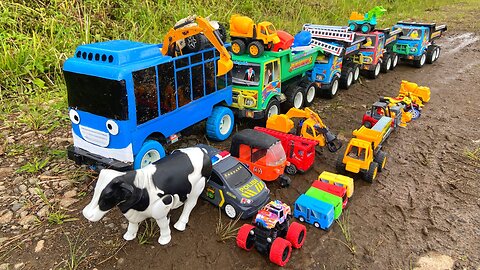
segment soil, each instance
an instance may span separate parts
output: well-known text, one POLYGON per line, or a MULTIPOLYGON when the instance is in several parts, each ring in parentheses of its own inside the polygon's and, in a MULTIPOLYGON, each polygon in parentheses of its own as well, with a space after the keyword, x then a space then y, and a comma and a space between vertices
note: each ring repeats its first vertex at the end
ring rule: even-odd
MULTIPOLYGON (((313 106, 330 129, 338 134, 345 145, 351 137, 351 131, 360 126, 361 118, 367 107, 381 96, 396 96, 402 79, 430 87, 432 94, 419 119, 394 132, 383 147, 389 156, 386 169, 380 173, 373 184, 369 184, 355 176, 355 192, 340 223, 334 224, 330 231, 326 232, 307 225, 307 239, 303 248, 294 251, 286 268, 295 269, 408 269, 480 269, 480 263, 480 160, 468 153, 480 148, 480 110, 478 106, 480 102, 480 43, 478 34, 450 31, 438 42, 442 47, 442 54, 437 62, 419 69, 404 64, 375 80, 364 79, 332 100, 318 99, 313 106), (346 226, 346 232, 342 232, 340 225, 346 226)), ((192 214, 186 230, 181 233, 172 228, 172 242, 166 246, 160 246, 156 241, 158 230, 155 225, 151 228, 157 232, 145 245, 136 240, 127 242, 121 238, 126 229, 126 221, 118 210, 111 211, 101 222, 89 223, 81 214, 81 209, 89 202, 94 178, 85 177, 66 188, 75 190, 79 201, 67 207, 71 216, 79 219, 59 225, 50 225, 44 222, 25 227, 17 224, 22 217, 15 213, 10 223, 2 225, 0 265, 28 269, 68 268, 68 261, 82 259, 77 269, 190 269, 201 268, 224 269, 272 269, 277 268, 256 251, 247 252, 237 247, 234 237, 220 242, 216 229, 219 219, 218 209, 204 201, 199 201, 192 214)), ((292 205, 296 198, 307 190, 313 180, 324 170, 333 171, 337 154, 323 150, 312 169, 305 174, 292 177, 292 187, 281 189, 277 183, 268 184, 273 199, 279 199, 292 205)), ((0 177, 7 189, 15 189, 11 184, 13 160, 5 157, 1 163, 0 177)), ((202 132, 194 132, 183 144, 205 142, 202 132)), ((11 209, 15 195, 8 195, 2 204, 6 208, 11 209)), ((79 169, 68 161, 63 161, 69 165, 65 169, 71 174, 79 169)), ((172 226, 180 214, 178 209, 171 214, 172 226)), ((30 206, 41 203, 33 194, 30 198, 30 206)), ((221 223, 228 224, 228 218, 222 212, 221 223)), ((226 149, 229 141, 214 146, 226 149)), ((254 124, 243 122, 238 128, 254 124)), ((250 221, 241 220, 235 227, 250 221)), ((146 229, 144 224, 140 232, 146 229)))

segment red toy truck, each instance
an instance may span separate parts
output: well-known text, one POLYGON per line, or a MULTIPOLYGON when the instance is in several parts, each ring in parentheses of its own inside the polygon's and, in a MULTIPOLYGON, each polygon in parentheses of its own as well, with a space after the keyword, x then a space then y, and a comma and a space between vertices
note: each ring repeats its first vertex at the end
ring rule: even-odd
POLYGON ((254 129, 261 132, 268 134, 280 140, 286 154, 287 160, 291 163, 285 167, 285 172, 292 175, 299 171, 302 173, 310 169, 313 164, 315 160, 315 147, 318 143, 318 142, 298 136, 266 128, 260 127, 255 127, 254 129))
POLYGON ((346 208, 348 202, 348 198, 346 188, 327 183, 320 181, 317 180, 312 183, 312 187, 319 189, 339 197, 342 198, 342 209, 346 208))

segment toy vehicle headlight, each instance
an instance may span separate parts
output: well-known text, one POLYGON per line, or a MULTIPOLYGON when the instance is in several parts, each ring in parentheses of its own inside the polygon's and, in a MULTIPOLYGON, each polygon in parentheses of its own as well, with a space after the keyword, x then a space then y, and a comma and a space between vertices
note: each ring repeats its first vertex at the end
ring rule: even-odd
POLYGON ((117 135, 119 131, 119 128, 117 123, 116 123, 112 120, 108 120, 106 123, 106 127, 110 134, 113 135, 117 135))
POLYGON ((79 115, 77 111, 73 109, 72 108, 69 112, 69 116, 71 121, 75 124, 79 124, 80 120, 80 119, 79 115))
POLYGON ((411 52, 416 52, 417 50, 417 48, 415 47, 413 47, 411 48, 410 49, 411 52))
POLYGON ((240 202, 243 204, 251 204, 253 201, 250 199, 242 198, 240 202))
POLYGON ((253 100, 249 99, 246 99, 245 101, 245 105, 250 106, 254 104, 253 100))
POLYGON ((316 80, 323 80, 324 78, 325 77, 321 74, 317 74, 316 76, 316 80))

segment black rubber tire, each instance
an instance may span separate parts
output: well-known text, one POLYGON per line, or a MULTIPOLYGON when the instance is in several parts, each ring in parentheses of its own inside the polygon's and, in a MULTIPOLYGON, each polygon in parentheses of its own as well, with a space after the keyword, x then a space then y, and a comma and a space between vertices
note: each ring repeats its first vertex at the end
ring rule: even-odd
POLYGON ((370 79, 375 79, 379 76, 381 68, 381 63, 377 63, 377 65, 376 65, 374 70, 368 70, 367 73, 367 77, 370 79))
POLYGON ((398 64, 400 60, 399 56, 397 55, 399 54, 393 53, 391 54, 392 60, 392 64, 390 68, 392 70, 394 70, 398 64))
POLYGON ((432 64, 434 62, 435 56, 435 51, 436 53, 435 48, 436 50, 435 45, 430 45, 427 50, 426 55, 426 63, 428 64, 432 64))
POLYGON ((185 38, 185 45, 184 52, 188 53, 191 52, 196 52, 204 49, 207 44, 208 44, 208 40, 206 38, 203 34, 198 34, 193 36, 185 38))
POLYGON ((441 51, 441 47, 436 45, 434 46, 436 46, 436 50, 437 50, 436 56, 434 61, 437 61, 440 55, 441 51))
POLYGON ((220 36, 223 43, 225 43, 227 39, 227 33, 226 28, 223 24, 219 23, 218 22, 219 26, 219 27, 218 31, 220 36))
POLYGON ((286 173, 290 175, 295 175, 298 171, 295 165, 293 164, 291 164, 285 167, 285 173, 286 173))
POLYGON ((232 53, 236 55, 240 55, 244 54, 246 49, 246 45, 244 41, 240 39, 234 39, 232 42, 232 47, 238 45, 239 48, 238 52, 234 52, 233 48, 232 50, 232 53))
POLYGON ((353 67, 353 72, 354 76, 353 80, 353 84, 357 83, 360 77, 360 65, 358 64, 354 64, 353 67))
POLYGON ((354 71, 353 67, 349 66, 348 67, 342 68, 342 71, 340 79, 340 87, 343 89, 349 89, 352 84, 353 84, 354 78, 354 71))
POLYGON ((266 122, 268 119, 268 113, 273 106, 276 106, 278 109, 278 113, 276 114, 280 114, 281 112, 280 102, 274 97, 269 101, 269 102, 265 110, 265 112, 263 120, 266 122))
POLYGON ((380 150, 374 157, 374 161, 378 164, 378 172, 381 172, 384 168, 386 163, 387 157, 387 153, 383 151, 380 150))
POLYGON ((306 107, 308 107, 312 105, 319 90, 319 89, 316 83, 311 83, 311 84, 306 87, 308 88, 305 88, 305 92, 304 105, 306 107), (308 100, 311 94, 313 97, 310 102, 309 100, 308 100), (310 92, 313 91, 313 93, 310 92))
POLYGON ((392 59, 390 54, 384 54, 383 61, 381 65, 381 71, 382 73, 386 73, 391 69, 392 59))
POLYGON ((425 53, 421 55, 420 59, 416 60, 413 61, 413 65, 418 68, 422 68, 426 62, 427 58, 427 57, 425 53))
POLYGON ((372 123, 370 121, 366 121, 362 124, 367 128, 371 128, 372 127, 372 123))
POLYGON ((259 41, 252 41, 248 46, 248 52, 250 56, 255 58, 260 57, 263 53, 265 48, 264 48, 263 44, 259 41), (256 54, 252 54, 253 47, 256 47, 257 52, 256 54))
POLYGON ((294 107, 298 109, 304 108, 303 107, 305 103, 305 95, 304 89, 298 86, 291 86, 290 88, 289 86, 285 92, 286 100, 283 104, 284 108, 288 110, 289 109, 293 107, 294 107), (301 97, 301 101, 297 100, 301 97))
POLYGON ((337 158, 335 166, 336 168, 337 173, 341 174, 345 174, 346 173, 345 164, 343 162, 343 158, 345 154, 345 151, 342 151, 342 152, 337 158))
POLYGON ((339 86, 339 78, 336 76, 334 76, 331 83, 329 88, 327 89, 323 89, 323 93, 325 97, 329 99, 333 99, 335 97, 338 92, 339 86))
POLYGON ((373 160, 370 164, 368 171, 367 170, 364 174, 364 180, 372 184, 375 179, 378 171, 378 164, 374 161, 373 160))
POLYGON ((280 176, 278 180, 281 187, 284 188, 289 187, 291 183, 291 181, 290 177, 287 177, 289 176, 283 174, 283 175, 280 176))

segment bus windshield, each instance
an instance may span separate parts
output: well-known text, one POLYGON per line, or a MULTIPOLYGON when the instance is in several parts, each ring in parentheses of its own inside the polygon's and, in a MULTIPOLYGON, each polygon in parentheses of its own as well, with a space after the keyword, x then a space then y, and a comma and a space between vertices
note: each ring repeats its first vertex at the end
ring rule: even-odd
POLYGON ((68 103, 69 107, 97 115, 116 120, 128 120, 128 106, 126 88, 124 80, 118 81, 64 71, 68 96, 68 103))
POLYGON ((261 77, 260 72, 260 65, 251 63, 239 64, 241 63, 234 63, 234 66, 232 70, 233 84, 239 85, 252 86, 257 86, 259 85, 259 81, 261 77))

